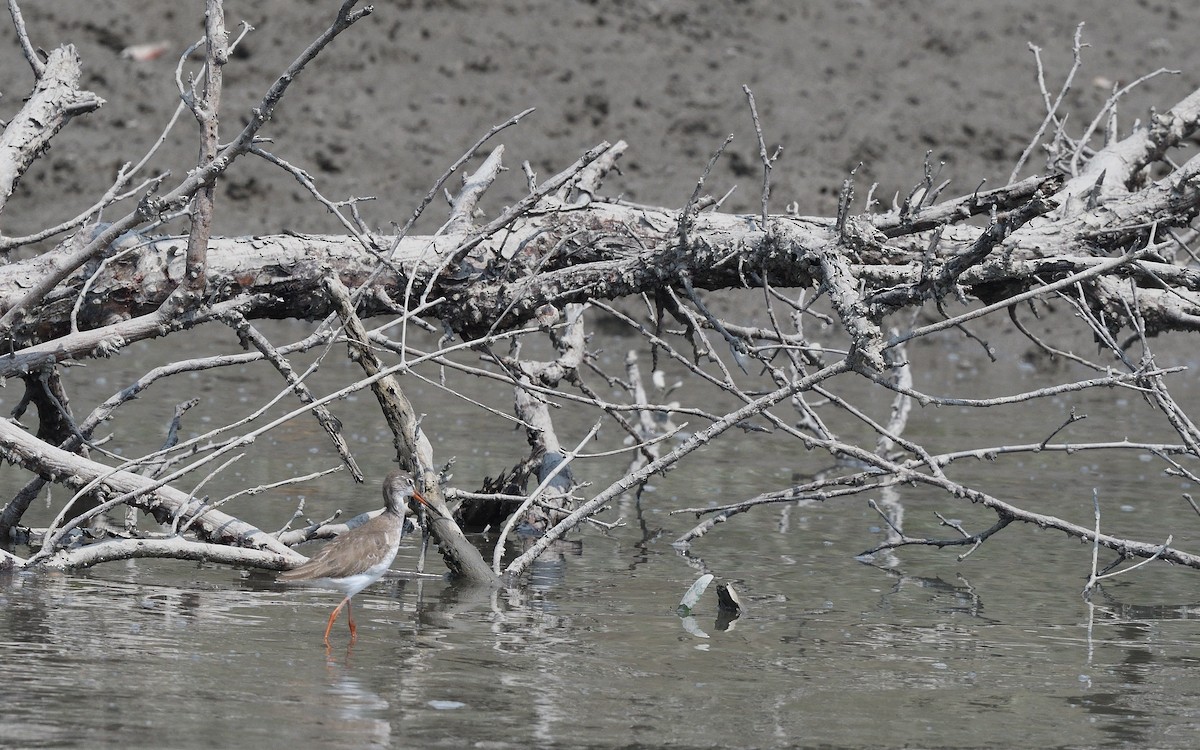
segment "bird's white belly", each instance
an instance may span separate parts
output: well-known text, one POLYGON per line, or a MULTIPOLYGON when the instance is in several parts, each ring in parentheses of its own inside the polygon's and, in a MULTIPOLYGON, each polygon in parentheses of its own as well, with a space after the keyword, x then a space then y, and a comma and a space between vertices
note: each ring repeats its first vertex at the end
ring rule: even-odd
POLYGON ((390 567, 396 555, 396 551, 394 548, 385 559, 359 573, 335 579, 329 578, 314 580, 314 584, 322 587, 326 587, 341 591, 346 597, 352 597, 380 578, 390 567))

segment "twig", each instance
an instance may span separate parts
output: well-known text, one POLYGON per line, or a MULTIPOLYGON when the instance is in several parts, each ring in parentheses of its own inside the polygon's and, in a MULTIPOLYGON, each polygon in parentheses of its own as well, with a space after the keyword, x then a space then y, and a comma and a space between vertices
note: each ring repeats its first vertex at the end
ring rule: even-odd
POLYGON ((676 231, 679 239, 680 246, 686 248, 688 244, 688 238, 702 190, 706 181, 715 165, 734 138, 733 134, 729 134, 710 158, 698 180, 691 196, 679 214, 676 231))
POLYGON ((502 144, 497 146, 472 175, 464 177, 463 188, 454 199, 449 218, 441 231, 447 234, 467 233, 474 224, 473 215, 483 194, 494 181, 501 171, 504 146, 502 144))
MULTIPOLYGON (((1163 555, 1169 548, 1174 535, 1168 535, 1163 544, 1151 555, 1127 568, 1107 573, 1098 573, 1098 553, 1101 539, 1100 528, 1101 515, 1098 497, 1098 490, 1093 488, 1093 500, 1095 525, 1093 534, 1092 563, 1089 578, 1081 593, 1085 599, 1090 599, 1091 592, 1101 580, 1123 574, 1149 563, 1163 555)), ((1126 556, 1122 552, 1122 557, 1109 566, 1109 570, 1121 561, 1126 556)))
POLYGON ((1064 429, 1075 422, 1086 419, 1087 415, 1078 416, 1076 413, 1074 405, 1067 419, 1044 439, 1039 445, 1044 449, 1055 436, 1064 429))
POLYGON ((45 74, 46 63, 38 56, 28 35, 21 10, 17 0, 8 0, 8 7, 13 23, 19 45, 36 78, 41 79, 45 74))
MULTIPOLYGON (((266 358, 284 378, 302 403, 310 403, 315 400, 312 393, 287 360, 266 338, 239 313, 234 312, 225 317, 225 321, 238 333, 239 337, 262 353, 266 358)), ((324 405, 312 408, 313 415, 329 435, 335 448, 356 482, 363 483, 366 479, 356 462, 342 433, 341 423, 324 405)))
POLYGON ((782 152, 782 147, 778 145, 773 156, 768 156, 762 129, 753 93, 747 85, 743 85, 742 88, 747 98, 758 143, 760 160, 763 167, 763 175, 761 195, 761 222, 764 229, 768 226, 768 205, 770 193, 770 175, 773 165, 782 152))
MULTIPOLYGON (((297 476, 240 490, 208 505, 210 509, 219 508, 236 499, 243 496, 252 496, 281 487, 314 480, 330 474, 342 471, 342 466, 336 466, 331 468, 301 476, 297 476)), ((193 523, 201 516, 197 513, 179 530, 179 534, 185 534, 193 523)), ((299 517, 302 512, 303 504, 302 499, 292 519, 299 517)), ((283 529, 275 533, 276 538, 280 536, 287 528, 286 524, 283 529)))
MULTIPOLYGON (((1118 101, 1132 89, 1148 80, 1163 74, 1178 75, 1182 71, 1160 68, 1152 72, 1141 76, 1115 91, 1100 109, 1079 140, 1070 160, 1070 170, 1071 174, 1077 174, 1083 151, 1098 127, 1110 111, 1114 109, 1118 101)), ((1102 178, 1098 181, 1103 182, 1102 178)))
POLYGON ((1055 100, 1051 103, 1045 81, 1044 71, 1040 55, 1040 48, 1030 43, 1029 48, 1034 54, 1037 70, 1038 81, 1047 113, 1031 140, 1023 151, 1009 176, 1008 183, 1013 183, 1033 151, 1041 140, 1051 122, 1055 121, 1058 109, 1071 86, 1074 77, 1081 64, 1081 49, 1086 45, 1082 43, 1081 38, 1084 23, 1079 23, 1076 28, 1073 44, 1073 63, 1055 100))

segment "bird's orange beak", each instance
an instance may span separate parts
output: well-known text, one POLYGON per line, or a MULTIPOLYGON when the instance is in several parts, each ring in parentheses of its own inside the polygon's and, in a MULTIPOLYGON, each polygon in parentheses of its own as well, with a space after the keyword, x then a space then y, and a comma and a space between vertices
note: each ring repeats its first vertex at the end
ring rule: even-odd
POLYGON ((432 507, 420 491, 419 491, 414 488, 412 494, 413 498, 423 505, 427 507, 432 507))
POLYGON ((422 505, 436 518, 441 518, 443 517, 442 513, 427 500, 421 492, 415 489, 414 486, 412 497, 422 505))
POLYGON ((426 500, 424 494, 421 494, 417 487, 413 487, 413 499, 422 505, 430 511, 434 518, 438 518, 442 517, 442 512, 441 512, 426 500))

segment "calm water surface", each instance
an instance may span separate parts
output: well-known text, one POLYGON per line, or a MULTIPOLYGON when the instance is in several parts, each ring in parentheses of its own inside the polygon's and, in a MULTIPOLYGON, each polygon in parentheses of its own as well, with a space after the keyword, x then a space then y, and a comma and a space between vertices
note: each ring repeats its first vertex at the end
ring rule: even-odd
POLYGON ((336 594, 282 591, 269 582, 222 569, 140 562, 104 568, 88 576, 19 576, 5 580, 0 597, 4 654, 0 733, 5 747, 298 747, 329 743, 342 747, 884 746, 1188 746, 1200 712, 1200 664, 1193 654, 1198 624, 1187 606, 1134 606, 1110 599, 1090 611, 1073 590, 1042 585, 1018 595, 1003 591, 999 572, 920 577, 842 563, 826 545, 797 545, 793 555, 747 554, 722 560, 731 573, 754 570, 754 580, 737 579, 749 611, 729 629, 720 631, 711 595, 698 608, 697 624, 708 638, 686 633, 672 607, 694 576, 688 562, 668 551, 594 537, 538 588, 490 593, 455 589, 439 582, 386 581, 359 596, 360 639, 350 648, 343 624, 327 654, 319 638, 336 594))
MULTIPOLYGON (((694 522, 669 510, 754 493, 819 467, 829 460, 732 441, 659 479, 639 504, 627 497, 607 517, 626 521, 611 533, 586 528, 521 589, 488 591, 459 588, 438 580, 384 580, 355 598, 360 640, 350 648, 343 618, 327 654, 320 637, 338 594, 280 588, 268 575, 163 560, 110 564, 76 575, 24 574, 0 578, 0 747, 484 747, 1191 747, 1200 725, 1197 573, 1154 566, 1109 584, 1089 605, 1079 596, 1091 551, 1054 533, 1010 528, 960 563, 951 551, 910 550, 868 566, 853 557, 880 538, 880 520, 862 499, 826 505, 792 505, 740 516, 680 554, 669 543, 694 522), (736 586, 748 608, 733 624, 720 621, 711 589, 687 624, 674 610, 685 589, 705 571, 736 586)), ((970 469, 979 484, 1037 508, 1089 523, 1092 485, 1103 488, 1110 523, 1131 534, 1168 524, 1186 549, 1200 523, 1177 499, 1182 485, 1136 457, 1034 456, 970 469)), ((450 402, 438 406, 438 453, 459 456, 458 476, 472 479, 519 457, 523 441, 507 433, 482 441, 469 411, 450 402)), ((378 505, 378 489, 352 491, 344 476, 230 510, 271 528, 282 524, 303 494, 313 518, 337 506, 357 511, 378 505)), ((327 447, 312 453, 314 426, 298 422, 237 468, 231 487, 331 463, 327 447)), ((913 529, 937 530, 933 511, 960 514, 972 528, 992 521, 921 488, 904 488, 899 496, 913 529)), ((350 436, 371 476, 382 476, 391 442, 366 415, 350 436)), ((956 411, 920 410, 911 434, 934 444, 962 439, 956 411)), ((232 411, 258 381, 250 373, 201 390, 232 411)), ((1094 422, 1113 409, 1113 394, 1088 392, 1054 408, 1090 410, 1094 422)), ((578 473, 602 487, 620 474, 620 461, 582 464, 578 473)), ((978 382, 980 372, 952 366, 943 375, 970 386, 1015 393, 1019 386, 978 382)), ((1062 414, 1017 416, 1039 439, 1061 423, 1062 414)), ((408 540, 394 568, 414 569, 417 540, 408 540)), ((339 405, 339 414, 373 413, 369 398, 339 405)), ((1159 429, 1129 422, 1130 437, 1159 429)), ((123 384, 112 374, 99 399, 123 384)), ((79 385, 76 409, 89 397, 79 385)))

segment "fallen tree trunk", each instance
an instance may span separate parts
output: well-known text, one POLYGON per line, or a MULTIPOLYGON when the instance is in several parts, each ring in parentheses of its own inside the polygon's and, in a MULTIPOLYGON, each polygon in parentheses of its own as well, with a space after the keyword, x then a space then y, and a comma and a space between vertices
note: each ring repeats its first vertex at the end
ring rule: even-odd
MULTIPOLYGON (((987 227, 961 226, 919 230, 922 211, 913 212, 912 233, 889 238, 876 224, 895 230, 892 215, 855 217, 838 236, 835 219, 771 217, 764 229, 756 217, 702 212, 692 223, 686 245, 677 236, 678 210, 592 202, 582 207, 546 205, 513 221, 504 233, 480 239, 474 234, 428 237, 372 237, 373 246, 392 250, 369 252, 356 238, 290 235, 213 239, 208 246, 207 304, 238 308, 247 318, 323 319, 334 309, 320 282, 329 268, 351 289, 370 283, 359 304, 362 315, 393 314, 404 308, 404 295, 434 303, 421 306, 421 315, 442 322, 465 338, 521 327, 536 319, 538 308, 650 293, 686 280, 700 290, 743 288, 766 282, 778 287, 837 287, 861 300, 861 310, 844 304, 843 322, 853 326, 855 319, 875 319, 959 287, 966 293, 991 301, 1000 289, 1011 296, 1046 280, 1078 274, 1101 263, 1100 256, 1131 244, 1152 245, 1129 267, 1107 271, 1114 277, 1132 278, 1159 292, 1146 311, 1151 335, 1165 330, 1197 330, 1196 292, 1200 290, 1200 271, 1149 257, 1172 243, 1160 241, 1168 227, 1186 225, 1196 212, 1198 192, 1191 163, 1136 195, 1077 215, 1054 218, 1053 209, 1066 195, 1043 196, 1036 188, 1056 185, 1054 178, 1025 182, 1020 190, 1004 189, 1004 202, 969 196, 948 203, 977 211, 1022 200, 1041 209, 1020 227, 1008 227, 976 262, 954 269, 954 264, 986 238, 987 227), (459 248, 477 242, 467 255, 459 248), (939 238, 928 253, 933 231, 939 238), (846 259, 831 266, 830 257, 846 259)), ((16 339, 35 343, 0 358, 0 375, 10 377, 64 359, 111 353, 133 341, 165 333, 160 322, 140 326, 130 320, 156 312, 183 276, 183 239, 130 238, 116 246, 112 261, 81 269, 36 308, 16 339)), ((48 254, 0 267, 0 310, 8 309, 55 258, 48 254)), ((1094 287, 1095 303, 1120 314, 1111 290, 1094 287)), ((927 212, 945 214, 944 206, 932 206, 927 212)))

